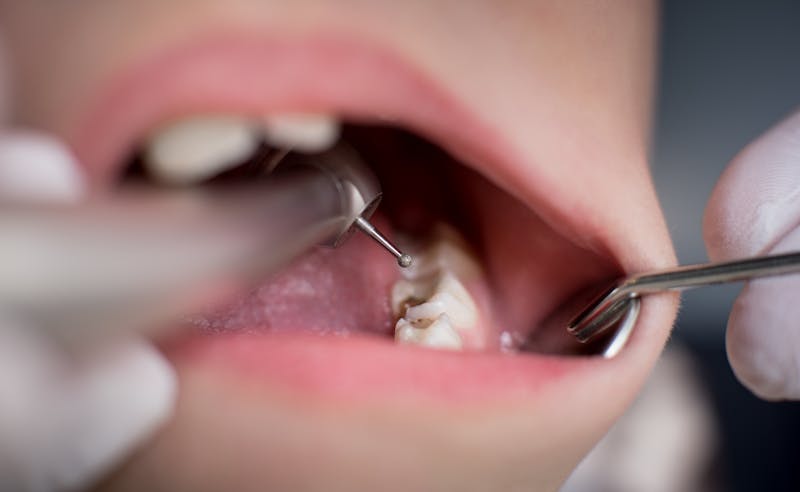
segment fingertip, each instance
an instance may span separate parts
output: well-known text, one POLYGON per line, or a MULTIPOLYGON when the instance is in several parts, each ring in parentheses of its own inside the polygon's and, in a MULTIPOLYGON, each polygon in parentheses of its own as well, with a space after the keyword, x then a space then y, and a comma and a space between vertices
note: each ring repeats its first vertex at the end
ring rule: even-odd
POLYGON ((761 254, 787 234, 800 219, 800 129, 800 111, 790 116, 743 149, 732 161, 714 188, 703 217, 704 240, 711 260, 720 260, 761 254))
POLYGON ((0 461, 0 490, 82 490, 101 477, 161 427, 169 418, 175 402, 177 385, 175 371, 160 352, 145 340, 119 336, 91 346, 81 352, 67 352, 44 334, 11 318, 1 317, 0 322, 0 453, 5 458, 0 461))
POLYGON ((65 455, 56 473, 64 484, 74 487, 82 487, 101 476, 159 429, 171 416, 177 393, 177 382, 174 370, 159 351, 144 340, 121 339, 104 346, 94 354, 83 354, 65 397, 70 399, 73 406, 69 409, 75 420, 70 441, 73 451, 69 458, 65 455))
POLYGON ((79 165, 69 149, 57 139, 45 134, 32 131, 14 131, 0 133, 0 197, 13 200, 50 202, 55 201, 75 201, 81 197, 85 187, 83 178, 79 165))
POLYGON ((729 319, 726 337, 726 346, 729 362, 737 379, 754 394, 766 400, 800 399, 800 333, 796 324, 800 310, 792 300, 792 293, 800 290, 798 279, 782 278, 756 281, 746 286, 735 302, 729 319))

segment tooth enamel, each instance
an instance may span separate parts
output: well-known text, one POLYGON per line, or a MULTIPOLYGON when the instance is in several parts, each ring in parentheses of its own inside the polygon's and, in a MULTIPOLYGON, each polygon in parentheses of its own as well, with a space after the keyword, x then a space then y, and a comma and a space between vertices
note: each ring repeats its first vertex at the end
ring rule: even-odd
POLYGON ((418 303, 432 296, 434 291, 434 279, 417 279, 413 280, 401 279, 393 286, 391 297, 392 309, 395 316, 402 317, 409 304, 418 303))
POLYGON ((308 153, 317 153, 327 150, 333 146, 339 138, 340 130, 340 123, 335 117, 328 115, 300 114, 268 115, 264 121, 263 125, 267 142, 273 146, 281 148, 288 148, 296 151, 308 153))
POLYGON ((398 342, 408 344, 414 344, 432 348, 441 349, 460 350, 464 347, 462 341, 445 313, 437 318, 431 323, 424 328, 419 328, 415 327, 410 323, 401 319, 396 328, 396 338, 398 342))
POLYGON ((173 124, 155 133, 145 145, 144 163, 149 172, 158 179, 171 184, 190 184, 212 177, 245 161, 253 154, 259 142, 258 130, 251 121, 242 118, 219 116, 209 116, 188 119, 173 124))
POLYGON ((437 238, 426 250, 416 255, 417 261, 408 271, 410 277, 418 278, 436 275, 442 271, 458 272, 461 278, 472 278, 480 274, 480 268, 476 259, 471 256, 469 248, 459 234, 449 227, 439 226, 433 236, 437 238))
POLYGON ((404 318, 411 321, 427 319, 433 319, 443 314, 447 314, 455 325, 464 328, 470 328, 475 325, 477 318, 477 308, 463 284, 450 272, 443 272, 442 276, 437 284, 435 292, 426 302, 407 308, 404 318))
POLYGON ((391 300, 393 312, 399 318, 395 327, 395 338, 400 343, 461 350, 464 345, 462 335, 472 332, 478 321, 478 307, 463 283, 464 280, 473 278, 480 273, 480 267, 458 235, 449 229, 437 231, 435 241, 423 251, 415 255, 416 264, 402 275, 406 276, 393 286, 391 300))

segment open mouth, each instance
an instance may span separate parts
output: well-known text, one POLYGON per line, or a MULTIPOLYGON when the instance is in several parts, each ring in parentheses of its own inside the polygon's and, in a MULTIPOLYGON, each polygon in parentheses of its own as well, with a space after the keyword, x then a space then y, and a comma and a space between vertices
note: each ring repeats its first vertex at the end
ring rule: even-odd
POLYGON ((213 116, 192 116, 154 132, 127 172, 162 184, 205 185, 269 179, 271 172, 335 158, 366 162, 383 186, 386 197, 374 220, 393 232, 402 248, 417 260, 406 268, 398 269, 363 237, 340 249, 320 248, 308 253, 231 306, 187 318, 190 324, 209 334, 301 332, 345 337, 361 334, 393 337, 397 343, 452 350, 555 351, 553 340, 562 340, 561 353, 569 353, 574 347, 561 329, 544 335, 540 327, 552 301, 559 302, 589 279, 607 272, 599 258, 559 238, 536 214, 432 143, 401 129, 370 125, 341 125, 333 116, 270 116, 259 122, 244 118, 213 116), (533 285, 519 292, 508 286, 508 273, 534 261, 535 255, 552 255, 537 245, 542 240, 559 248, 559 271, 543 288, 533 285), (496 227, 510 217, 517 227, 496 227), (512 297, 538 295, 537 303, 512 297))
POLYGON ((313 158, 341 139, 358 153, 380 180, 384 197, 374 223, 418 258, 415 266, 403 272, 387 254, 364 236, 356 236, 341 248, 312 250, 233 304, 189 315, 190 334, 166 345, 172 356, 216 360, 260 377, 330 389, 404 390, 475 394, 475 388, 535 387, 565 372, 585 367, 589 359, 562 356, 584 352, 565 332, 565 322, 583 291, 621 274, 625 268, 611 246, 598 239, 593 222, 584 219, 547 180, 536 180, 540 163, 521 162, 492 127, 454 101, 453 97, 393 57, 352 43, 323 41, 277 42, 220 40, 175 51, 143 65, 111 82, 70 139, 99 188, 123 179, 133 158, 157 182, 192 184, 223 178, 247 180, 262 150, 295 149, 284 160, 313 158), (152 151, 164 140, 166 148, 182 138, 188 143, 159 164, 152 151), (205 149, 199 161, 182 168, 179 161, 198 148, 205 149), (470 381, 469 387, 451 384, 455 380, 470 381))

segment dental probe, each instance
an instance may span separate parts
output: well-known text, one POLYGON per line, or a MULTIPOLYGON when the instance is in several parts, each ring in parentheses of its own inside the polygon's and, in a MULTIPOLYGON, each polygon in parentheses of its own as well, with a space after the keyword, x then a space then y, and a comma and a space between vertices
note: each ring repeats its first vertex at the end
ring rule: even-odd
POLYGON ((208 307, 210 302, 229 297, 319 243, 340 245, 355 227, 356 219, 370 216, 380 198, 379 191, 374 197, 361 181, 368 182, 370 177, 343 160, 334 167, 319 159, 316 165, 271 177, 266 181, 213 190, 199 188, 178 191, 150 188, 121 192, 112 197, 69 206, 18 204, 0 204, 0 313, 30 322, 71 341, 113 330, 141 331, 164 326, 184 314, 208 307))
POLYGON ((725 283, 736 282, 771 276, 776 276, 800 273, 800 251, 782 254, 759 256, 731 261, 682 266, 670 269, 633 275, 617 281, 595 299, 570 321, 567 331, 581 342, 588 342, 616 325, 617 329, 612 342, 618 349, 623 346, 632 328, 632 324, 618 322, 623 318, 627 319, 632 317, 634 322, 638 312, 641 296, 669 291, 678 291, 725 283))

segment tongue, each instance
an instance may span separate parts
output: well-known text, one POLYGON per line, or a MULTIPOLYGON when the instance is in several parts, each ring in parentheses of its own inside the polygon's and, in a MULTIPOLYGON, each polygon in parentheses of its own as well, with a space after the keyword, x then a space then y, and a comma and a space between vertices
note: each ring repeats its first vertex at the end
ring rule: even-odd
MULTIPOLYGON (((213 313, 190 317, 189 323, 207 332, 306 332, 321 334, 347 335, 354 332, 365 332, 388 336, 392 336, 394 323, 389 302, 389 293, 399 274, 395 259, 363 234, 356 232, 346 243, 336 249, 319 247, 300 258, 237 301, 213 313)), ((386 229, 386 221, 372 220, 377 226, 386 229)))

